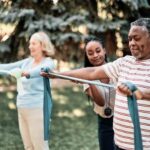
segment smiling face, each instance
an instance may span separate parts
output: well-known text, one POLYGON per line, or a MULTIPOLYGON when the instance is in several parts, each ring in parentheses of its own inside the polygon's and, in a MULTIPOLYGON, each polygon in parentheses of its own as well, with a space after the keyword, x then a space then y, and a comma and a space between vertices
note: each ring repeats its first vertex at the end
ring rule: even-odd
POLYGON ((29 44, 30 55, 35 58, 38 57, 42 57, 43 55, 43 51, 42 48, 43 50, 42 43, 40 41, 35 38, 34 37, 33 35, 30 39, 29 44))
POLYGON ((102 46, 98 41, 91 41, 86 45, 85 52, 86 50, 86 54, 90 63, 94 66, 98 66, 104 64, 105 62, 105 54, 106 54, 105 50, 102 46))
POLYGON ((133 25, 133 27, 132 25, 128 35, 129 42, 129 46, 131 53, 137 60, 141 60, 150 59, 150 35, 147 29, 145 29, 147 28, 143 26, 139 26, 133 25))

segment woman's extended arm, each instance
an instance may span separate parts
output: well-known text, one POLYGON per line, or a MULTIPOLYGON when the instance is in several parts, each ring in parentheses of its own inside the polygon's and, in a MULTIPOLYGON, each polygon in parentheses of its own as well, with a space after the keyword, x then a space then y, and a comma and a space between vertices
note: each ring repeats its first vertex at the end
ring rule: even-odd
MULTIPOLYGON (((106 74, 102 66, 98 66, 100 67, 90 67, 78 69, 70 70, 72 71, 61 72, 57 72, 58 76, 59 74, 62 75, 63 75, 77 78, 89 80, 101 80, 103 78, 109 78, 106 74)), ((46 77, 53 78, 59 78, 52 75, 47 74, 43 72, 41 72, 41 75, 46 77)))
POLYGON ((74 77, 88 80, 101 80, 103 78, 108 78, 108 77, 104 71, 103 67, 101 66, 97 67, 90 67, 78 69, 73 70, 64 72, 61 72, 60 74, 74 77))
POLYGON ((16 68, 20 68, 22 65, 27 59, 23 59, 25 60, 21 60, 16 62, 4 64, 0 64, 0 70, 10 70, 16 68))

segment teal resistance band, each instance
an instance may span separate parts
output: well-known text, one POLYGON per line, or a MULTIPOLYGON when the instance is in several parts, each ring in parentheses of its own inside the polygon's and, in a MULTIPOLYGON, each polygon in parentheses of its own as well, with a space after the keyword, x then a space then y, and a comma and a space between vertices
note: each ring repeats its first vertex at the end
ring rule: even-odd
MULTIPOLYGON (((51 90, 50 85, 49 78, 43 77, 44 91, 44 97, 43 108, 44 124, 44 140, 48 140, 50 136, 49 137, 49 132, 50 120, 52 108, 52 101, 51 90)), ((13 77, 17 78, 21 77, 21 71, 17 68, 12 71, 0 70, 0 75, 7 76, 15 76, 13 77)), ((47 72, 48 72, 48 69, 46 68, 42 68, 42 71, 47 72)), ((30 74, 29 76, 26 77, 29 78, 30 78, 30 74)))
POLYGON ((137 101, 135 96, 133 92, 137 90, 137 87, 133 84, 129 82, 125 82, 127 83, 123 83, 128 86, 128 88, 132 91, 133 95, 127 97, 128 99, 128 106, 129 110, 132 120, 134 128, 134 140, 135 150, 143 150, 142 139, 140 126, 139 117, 138 110, 137 101))
MULTIPOLYGON (((44 123, 44 140, 48 140, 50 137, 49 133, 50 119, 52 111, 52 101, 51 90, 50 85, 49 78, 45 77, 43 77, 44 91, 44 98, 43 107, 44 123)), ((42 68, 43 69, 40 71, 45 72, 47 73, 49 69, 47 68, 42 68)))

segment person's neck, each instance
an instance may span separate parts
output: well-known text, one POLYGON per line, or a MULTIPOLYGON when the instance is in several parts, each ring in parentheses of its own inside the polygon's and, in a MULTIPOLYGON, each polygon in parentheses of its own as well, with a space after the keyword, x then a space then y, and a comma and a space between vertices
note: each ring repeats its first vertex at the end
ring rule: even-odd
POLYGON ((34 56, 34 61, 38 63, 42 61, 44 57, 45 56, 36 56, 35 58, 34 56))
POLYGON ((105 60, 102 65, 106 64, 105 60))
POLYGON ((102 65, 106 64, 105 60, 101 65, 102 65))
POLYGON ((150 56, 148 56, 145 58, 137 59, 136 57, 136 61, 145 61, 150 59, 150 56))
POLYGON ((34 57, 33 67, 34 66, 35 66, 41 63, 44 58, 44 56, 38 56, 34 57))

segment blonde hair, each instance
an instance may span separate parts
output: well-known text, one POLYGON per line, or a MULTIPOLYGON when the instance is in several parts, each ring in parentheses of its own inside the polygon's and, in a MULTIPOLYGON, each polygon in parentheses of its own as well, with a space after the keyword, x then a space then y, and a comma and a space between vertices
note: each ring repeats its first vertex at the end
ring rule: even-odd
POLYGON ((46 33, 42 31, 34 33, 31 37, 34 38, 34 39, 39 41, 40 42, 41 42, 43 48, 42 52, 43 50, 43 53, 46 57, 53 56, 55 52, 54 46, 53 45, 50 39, 46 33))

